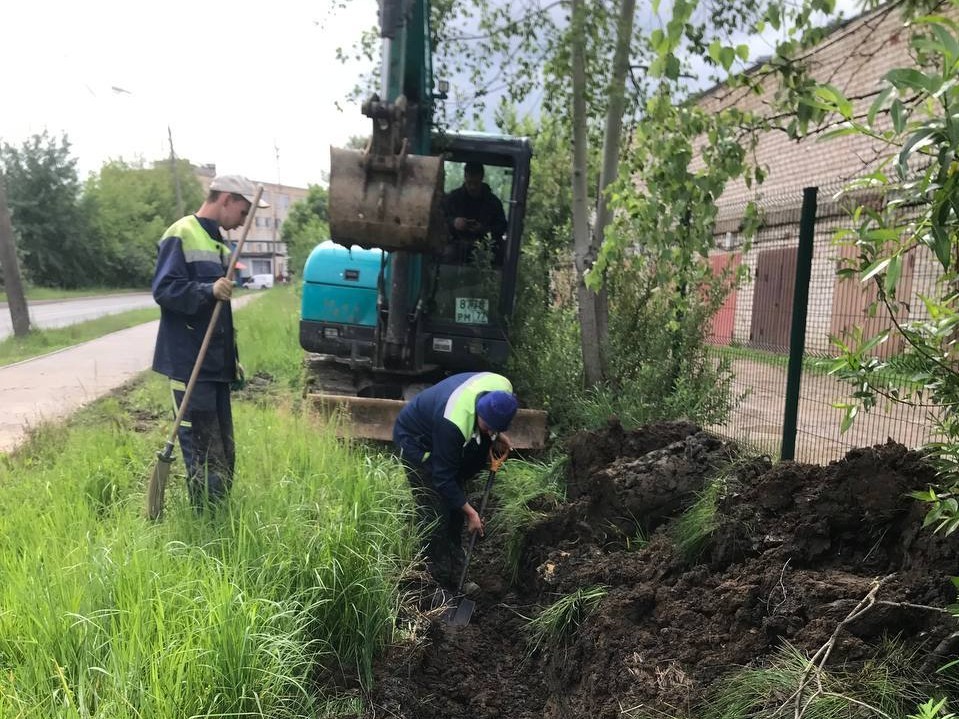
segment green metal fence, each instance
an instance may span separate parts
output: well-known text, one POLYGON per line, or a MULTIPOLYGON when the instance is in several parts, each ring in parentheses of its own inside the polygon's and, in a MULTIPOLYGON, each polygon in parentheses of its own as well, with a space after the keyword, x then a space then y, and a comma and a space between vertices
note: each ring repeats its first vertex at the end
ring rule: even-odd
MULTIPOLYGON (((726 425, 711 428, 772 456, 822 464, 840 458, 851 448, 895 441, 914 448, 935 438, 930 411, 899 404, 882 404, 858 418, 848 432, 840 432, 843 411, 834 405, 847 401, 852 388, 828 374, 821 361, 836 355, 833 338, 849 339, 857 326, 863 328, 866 338, 892 324, 885 310, 869 311, 876 294, 871 284, 838 277, 837 268, 855 249, 833 242, 837 229, 850 226, 850 215, 834 198, 835 192, 810 189, 768 200, 762 204, 763 225, 747 250, 736 241, 741 218, 734 209, 721 215, 716 227, 723 250, 711 259, 718 269, 731 263, 748 267, 749 279, 730 296, 714 320, 711 340, 716 355, 730 357, 736 378, 734 386, 741 399, 726 425)), ((897 293, 907 304, 898 319, 916 319, 924 309, 918 295, 929 292, 940 277, 932 257, 913 252, 904 269, 897 293)), ((895 333, 875 351, 884 357, 901 350, 901 339, 895 333)))

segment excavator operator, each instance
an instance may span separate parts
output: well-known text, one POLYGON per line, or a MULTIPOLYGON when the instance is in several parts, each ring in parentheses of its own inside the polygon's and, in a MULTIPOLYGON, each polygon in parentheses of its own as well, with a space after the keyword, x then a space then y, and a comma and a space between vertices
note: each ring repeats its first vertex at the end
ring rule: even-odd
POLYGON ((485 171, 482 163, 468 162, 464 165, 464 184, 444 197, 444 207, 450 238, 443 260, 464 265, 474 259, 477 245, 488 238, 492 254, 492 266, 502 266, 505 253, 504 234, 508 225, 503 204, 484 181, 485 171))

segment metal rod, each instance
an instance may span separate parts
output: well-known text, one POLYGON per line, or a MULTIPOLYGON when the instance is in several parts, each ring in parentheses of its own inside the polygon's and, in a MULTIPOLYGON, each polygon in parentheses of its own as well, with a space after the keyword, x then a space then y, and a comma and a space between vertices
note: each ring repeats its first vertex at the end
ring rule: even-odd
POLYGON ((808 187, 803 189, 803 199, 801 212, 791 328, 782 442, 780 458, 784 460, 795 460, 795 452, 803 358, 805 350, 805 342, 808 306, 809 288, 814 245, 818 187, 808 187))

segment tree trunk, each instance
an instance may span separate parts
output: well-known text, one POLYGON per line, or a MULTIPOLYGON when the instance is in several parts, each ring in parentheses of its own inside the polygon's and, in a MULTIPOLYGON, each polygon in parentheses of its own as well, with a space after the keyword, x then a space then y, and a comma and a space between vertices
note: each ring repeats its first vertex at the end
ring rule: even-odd
POLYGON ((594 386, 603 380, 603 373, 600 344, 601 340, 596 321, 596 305, 597 295, 585 285, 585 274, 590 268, 594 260, 587 216, 587 136, 586 95, 584 5, 583 0, 572 0, 571 44, 572 48, 572 103, 573 147, 572 178, 572 204, 574 247, 574 260, 576 269, 578 310, 581 326, 581 345, 586 385, 594 386))
POLYGON ((30 327, 29 314, 20 273, 9 210, 7 203, 4 177, 0 173, 0 265, 3 269, 4 284, 15 337, 22 337, 29 333, 30 327))
MULTIPOLYGON (((625 104, 625 88, 633 30, 635 9, 635 0, 621 0, 620 11, 617 26, 617 38, 613 61, 613 69, 608 90, 608 107, 604 137, 602 166, 597 201, 596 216, 590 250, 592 261, 596 257, 604 241, 606 229, 612 220, 606 192, 611 183, 617 179, 625 104)), ((596 322, 603 373, 607 373, 605 349, 608 338, 608 292, 604 281, 595 301, 596 322)))

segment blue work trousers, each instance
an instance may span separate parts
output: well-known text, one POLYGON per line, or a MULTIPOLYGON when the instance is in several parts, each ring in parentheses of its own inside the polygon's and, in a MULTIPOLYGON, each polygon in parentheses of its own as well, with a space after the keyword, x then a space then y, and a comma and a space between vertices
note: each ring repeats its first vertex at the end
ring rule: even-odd
POLYGON ((465 517, 460 507, 451 508, 433 486, 432 475, 428 463, 420 464, 401 457, 416 506, 418 531, 423 539, 425 558, 428 570, 438 584, 447 589, 456 589, 465 561, 462 539, 465 517))
MULTIPOLYGON (((178 435, 187 473, 186 483, 191 503, 197 510, 219 502, 227 496, 232 485, 235 466, 235 447, 229 382, 196 382, 187 409, 178 431, 178 435)), ((183 382, 171 381, 175 412, 179 410, 184 394, 185 387, 183 382)))

